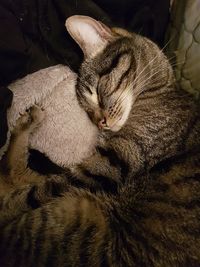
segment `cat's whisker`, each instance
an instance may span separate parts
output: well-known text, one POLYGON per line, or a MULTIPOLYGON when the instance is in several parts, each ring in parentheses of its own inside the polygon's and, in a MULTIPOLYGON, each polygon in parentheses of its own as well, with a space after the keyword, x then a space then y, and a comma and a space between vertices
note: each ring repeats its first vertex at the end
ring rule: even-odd
POLYGON ((179 62, 171 63, 171 65, 174 69, 174 67, 183 65, 185 62, 186 61, 181 61, 183 62, 179 62))
MULTIPOLYGON (((148 62, 148 63, 141 71, 138 75, 139 77, 150 65, 150 64, 154 62, 163 52, 163 51, 168 44, 166 44, 157 54, 153 59, 148 62)), ((138 76, 137 78, 139 78, 138 76)))
POLYGON ((161 71, 159 70, 156 72, 155 72, 151 75, 145 79, 144 80, 140 80, 140 82, 137 86, 137 87, 139 90, 140 92, 140 90, 143 91, 143 88, 149 84, 147 82, 151 80, 152 82, 156 80, 153 80, 151 79, 161 71))
POLYGON ((124 100, 128 98, 129 97, 129 93, 133 94, 132 93, 133 88, 132 84, 131 84, 126 91, 126 92, 123 96, 122 94, 120 95, 124 97, 119 99, 121 103, 125 101, 124 100))
MULTIPOLYGON (((134 90, 134 94, 139 95, 143 90, 143 89, 147 84, 147 82, 153 78, 153 76, 157 75, 160 71, 159 69, 158 71, 153 73, 149 76, 147 78, 147 79, 141 81, 140 79, 140 82, 142 82, 138 85, 136 90, 134 90), (138 88, 138 92, 137 90, 138 88)), ((134 83, 135 82, 131 83, 126 91, 126 93, 123 98, 119 99, 121 102, 125 101, 128 96, 129 98, 129 92, 133 89, 134 83)), ((147 76, 149 74, 145 75, 147 76)), ((153 79, 152 81, 154 81, 153 79)))
MULTIPOLYGON (((141 88, 141 85, 144 86, 148 85, 145 83, 150 80, 151 79, 152 79, 152 77, 157 75, 157 73, 158 75, 160 71, 160 67, 158 65, 155 69, 154 67, 154 70, 158 70, 157 71, 153 73, 149 76, 149 75, 148 73, 142 77, 137 82, 137 87, 140 88, 141 88), (148 79, 145 79, 146 78, 148 79)), ((182 65, 184 62, 177 62, 179 63, 174 64, 174 66, 182 65)), ((155 81, 155 80, 151 80, 154 81, 155 81)))
POLYGON ((168 45, 174 40, 176 36, 171 36, 169 40, 167 41, 163 47, 164 48, 159 49, 162 51, 166 50, 164 49, 167 48, 168 45))
POLYGON ((150 74, 150 75, 149 77, 149 73, 147 73, 143 76, 140 77, 140 80, 139 78, 135 80, 134 79, 135 86, 137 82, 137 87, 140 87, 141 81, 143 82, 145 80, 146 82, 146 78, 147 76, 148 80, 152 78, 153 76, 157 75, 160 71, 160 66, 156 66, 153 70, 154 70, 154 72, 150 74))
POLYGON ((160 69, 161 68, 157 67, 155 69, 154 67, 154 72, 150 73, 151 74, 148 73, 142 77, 141 78, 141 79, 137 81, 137 87, 140 87, 141 82, 145 82, 152 78, 152 77, 158 75, 156 74, 160 73, 160 69))
MULTIPOLYGON (((135 83, 137 83, 137 82, 142 76, 142 75, 144 72, 150 65, 151 64, 158 58, 160 54, 159 52, 159 55, 155 56, 141 71, 142 72, 138 73, 138 75, 136 79, 135 78, 135 83)), ((159 68, 159 66, 156 67, 159 68)))
POLYGON ((156 66, 154 69, 154 72, 150 73, 146 73, 144 76, 140 77, 141 78, 137 80, 136 88, 137 86, 137 88, 141 88, 141 84, 144 84, 155 76, 160 73, 160 66, 156 66))
MULTIPOLYGON (((128 89, 127 92, 131 89, 136 85, 136 81, 137 82, 137 84, 136 88, 141 88, 141 87, 140 85, 150 79, 155 75, 159 73, 160 72, 160 68, 158 67, 157 66, 154 70, 158 69, 159 70, 155 72, 150 74, 150 75, 149 77, 149 73, 148 73, 141 77, 140 78, 139 80, 135 81, 135 80, 130 84, 128 89)), ((136 91, 137 90, 133 91, 136 92, 136 91)))
MULTIPOLYGON (((141 80, 143 80, 147 76, 150 74, 148 73, 144 76, 140 77, 135 80, 134 81, 132 84, 132 85, 136 85, 136 83, 140 84, 141 80)), ((151 77, 159 73, 160 71, 160 66, 156 66, 154 69, 154 70, 158 69, 159 71, 152 73, 152 76, 151 77)), ((181 65, 185 62, 183 60, 182 62, 178 62, 174 64, 171 64, 173 68, 175 66, 181 65)), ((167 59, 169 60, 172 58, 167 59)), ((139 85, 138 87, 140 87, 139 85)))
POLYGON ((152 60, 151 59, 149 63, 148 61, 148 63, 141 71, 138 75, 136 79, 136 82, 138 78, 139 79, 141 75, 150 65, 152 63, 162 54, 164 50, 167 46, 172 40, 173 38, 169 40, 165 45, 158 53, 152 60))
POLYGON ((167 56, 167 58, 170 63, 171 66, 173 63, 180 63, 178 62, 182 63, 180 62, 184 63, 184 59, 183 61, 173 62, 171 61, 177 58, 177 57, 178 56, 174 55, 170 57, 167 56))

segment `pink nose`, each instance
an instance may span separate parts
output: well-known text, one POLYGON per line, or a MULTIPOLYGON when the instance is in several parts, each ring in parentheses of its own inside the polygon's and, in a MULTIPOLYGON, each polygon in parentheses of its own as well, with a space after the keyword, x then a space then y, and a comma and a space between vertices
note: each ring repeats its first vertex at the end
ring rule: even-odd
POLYGON ((105 117, 98 122, 98 127, 100 130, 107 126, 106 122, 106 118, 105 117))

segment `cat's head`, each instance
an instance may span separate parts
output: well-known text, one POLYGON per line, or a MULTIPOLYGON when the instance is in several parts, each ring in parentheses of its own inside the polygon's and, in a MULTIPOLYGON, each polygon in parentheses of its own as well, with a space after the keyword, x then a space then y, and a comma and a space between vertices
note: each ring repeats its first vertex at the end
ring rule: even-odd
MULTIPOLYGON (((84 60, 81 66, 77 83, 77 94, 79 102, 88 114, 90 118, 99 128, 114 131, 120 130, 127 120, 133 104, 136 98, 142 91, 144 86, 148 85, 144 83, 144 79, 149 82, 149 76, 154 77, 151 73, 152 67, 149 61, 154 57, 158 57, 156 53, 160 52, 157 46, 148 40, 135 34, 134 35, 122 29, 116 28, 109 28, 101 22, 89 17, 76 15, 71 17, 66 20, 66 28, 74 40, 78 43, 84 54, 84 60), (154 47, 148 53, 153 55, 149 58, 144 53, 144 48, 149 44, 154 47), (139 78, 137 73, 142 73, 139 78), (148 68, 145 66, 149 64, 148 68)), ((155 73, 159 72, 156 69, 155 73)))

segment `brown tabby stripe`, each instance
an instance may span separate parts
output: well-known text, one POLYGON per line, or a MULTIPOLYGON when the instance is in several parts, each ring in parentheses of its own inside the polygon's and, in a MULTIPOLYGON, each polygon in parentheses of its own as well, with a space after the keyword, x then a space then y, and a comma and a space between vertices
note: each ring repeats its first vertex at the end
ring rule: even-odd
POLYGON ((63 260, 64 262, 68 262, 70 257, 71 249, 70 251, 69 247, 71 248, 72 245, 74 241, 74 239, 79 232, 81 225, 81 213, 80 204, 79 202, 76 208, 76 216, 74 217, 74 221, 72 226, 64 231, 63 237, 62 239, 63 249, 65 252, 64 258, 63 260))
POLYGON ((77 98, 80 99, 85 99, 83 100, 87 101, 87 97, 84 93, 84 90, 76 90, 77 98))
MULTIPOLYGON (((60 173, 60 178, 62 178, 62 182, 59 178, 59 181, 51 180, 46 180, 43 185, 43 190, 45 190, 46 198, 51 197, 58 197, 62 196, 63 190, 66 192, 68 187, 67 181, 65 177, 66 174, 62 175, 62 177, 60 173)), ((33 185, 29 191, 28 190, 26 201, 27 206, 33 208, 31 209, 36 209, 40 207, 41 205, 41 204, 37 199, 37 195, 39 187, 37 185, 33 185)))
MULTIPOLYGON (((97 183, 97 187, 98 186, 106 192, 112 193, 116 193, 117 191, 118 183, 111 177, 101 175, 97 175, 92 173, 88 170, 83 170, 83 174, 87 177, 90 178, 97 183)), ((78 180, 78 177, 77 178, 78 180)))
POLYGON ((195 197, 191 200, 190 201, 186 199, 183 203, 183 201, 173 200, 175 199, 169 199, 165 197, 159 195, 157 196, 152 195, 152 196, 147 197, 147 200, 150 204, 151 202, 156 203, 154 202, 160 203, 164 203, 172 207, 176 207, 177 208, 181 207, 187 209, 193 209, 199 206, 200 206, 200 200, 197 196, 195 199, 195 197))
MULTIPOLYGON (((185 149, 186 151, 186 140, 188 140, 191 135, 192 137, 193 133, 193 128, 194 130, 196 125, 198 127, 199 122, 200 118, 200 114, 199 112, 199 116, 197 116, 190 120, 190 123, 189 121, 188 127, 183 139, 181 144, 180 146, 184 152, 185 149)), ((200 150, 200 147, 199 148, 200 150)))
POLYGON ((191 176, 184 176, 184 177, 180 179, 175 181, 174 184, 175 185, 187 184, 191 184, 191 182, 200 182, 200 173, 195 173, 191 176))
POLYGON ((51 247, 49 249, 48 247, 47 255, 45 257, 45 261, 44 266, 48 266, 49 267, 58 265, 59 267, 58 262, 61 260, 57 258, 56 255, 59 255, 59 244, 58 240, 54 239, 51 237, 52 238, 48 238, 49 244, 47 245, 51 247))
MULTIPOLYGON (((80 180, 80 179, 79 177, 75 177, 74 174, 72 177, 72 175, 68 177, 67 178, 71 185, 77 188, 88 189, 86 188, 91 189, 89 184, 85 181, 84 180, 80 180)), ((98 187, 97 189, 99 189, 98 187)))
POLYGON ((105 190, 105 192, 114 193, 116 193, 119 183, 122 183, 129 171, 129 165, 124 160, 120 159, 115 151, 111 149, 107 149, 107 150, 97 146, 97 150, 103 157, 107 157, 111 165, 115 167, 121 172, 121 176, 122 180, 120 181, 116 180, 115 177, 111 177, 102 175, 98 175, 85 168, 79 168, 83 175, 89 179, 83 179, 73 174, 70 175, 70 171, 69 169, 67 178, 73 186, 75 186, 81 188, 89 188, 92 192, 94 188, 94 186, 91 187, 90 182, 90 181, 97 183, 95 184, 96 188, 95 191, 101 189, 105 190))
MULTIPOLYGON (((6 256, 12 264, 13 266, 15 258, 9 257, 9 255, 12 255, 13 251, 15 251, 16 248, 15 245, 17 242, 19 238, 20 240, 20 235, 22 231, 22 229, 19 221, 17 221, 12 224, 13 228, 10 229, 12 230, 8 233, 6 234, 9 234, 9 243, 5 244, 4 245, 5 250, 4 251, 4 255, 2 256, 6 256), (15 237, 17 236, 18 238, 15 237)), ((18 250, 19 248, 19 243, 17 248, 18 250)), ((4 266, 5 262, 4 264, 1 266, 4 266)), ((1 259, 1 255, 0 257, 1 259)))
POLYGON ((40 207, 41 205, 41 204, 35 197, 35 192, 37 191, 37 187, 35 184, 28 193, 27 196, 27 200, 26 200, 28 207, 29 205, 32 209, 36 209, 40 207))
POLYGON ((103 239, 101 245, 100 243, 99 251, 100 257, 99 262, 99 266, 102 267, 109 267, 110 265, 108 254, 107 249, 108 251, 108 246, 110 239, 111 241, 111 236, 107 234, 106 234, 103 239))
MULTIPOLYGON (((179 216, 178 215, 173 212, 175 211, 165 211, 163 214, 163 210, 156 210, 152 208, 150 210, 150 206, 146 211, 147 212, 143 211, 145 212, 139 212, 144 216, 142 217, 147 218, 163 221, 172 220, 177 221, 175 220, 179 219, 179 216)), ((167 205, 166 208, 167 210, 167 205)))
MULTIPOLYGON (((129 240, 127 233, 128 232, 122 232, 120 230, 117 237, 119 241, 118 242, 118 247, 120 247, 120 243, 122 244, 121 247, 122 250, 125 251, 128 257, 131 258, 131 262, 133 262, 139 266, 143 266, 144 263, 142 258, 138 257, 137 252, 135 250, 135 244, 132 243, 131 240, 129 240)), ((119 249, 117 249, 118 253, 118 258, 121 258, 120 255, 121 250, 119 249)), ((124 258, 124 266, 126 265, 126 261, 124 258)), ((141 240, 139 242, 141 245, 141 240)), ((144 243, 146 244, 146 240, 144 243)), ((142 242, 143 244, 143 241, 142 242)))
MULTIPOLYGON (((110 96, 117 92, 119 89, 121 85, 128 76, 129 78, 129 76, 132 71, 135 61, 135 60, 132 54, 129 55, 129 56, 131 59, 130 65, 126 71, 122 73, 120 78, 115 88, 111 91, 110 96)), ((134 75, 133 72, 132 75, 134 75)))
POLYGON ((8 257, 9 259, 9 255, 12 254, 11 251, 12 245, 11 247, 12 241, 12 237, 14 240, 18 222, 16 221, 11 224, 13 225, 9 225, 6 230, 7 231, 3 231, 3 227, 1 228, 0 229, 0 253, 1 251, 0 258, 0 266, 4 266, 3 262, 2 261, 2 256, 8 257), (3 240, 4 242, 1 241, 3 240))
POLYGON ((112 60, 109 66, 106 66, 106 68, 99 70, 99 76, 102 77, 102 76, 110 74, 111 71, 115 68, 116 68, 119 63, 119 59, 120 60, 122 56, 126 55, 131 56, 131 50, 129 49, 124 51, 118 52, 120 53, 116 55, 116 53, 115 53, 112 55, 111 53, 111 57, 114 56, 114 58, 112 58, 112 60))
MULTIPOLYGON (((84 91, 86 89, 91 95, 92 93, 92 92, 90 88, 86 82, 83 84, 78 76, 77 81, 77 83, 81 84, 84 88, 84 91)), ((84 96, 84 93, 83 95, 81 90, 76 90, 76 93, 82 95, 80 96, 84 96)))
POLYGON ((30 214, 28 213, 23 215, 24 217, 25 215, 24 232, 24 238, 21 245, 23 244, 23 250, 24 252, 20 259, 18 267, 19 266, 23 264, 24 266, 26 262, 27 266, 30 259, 32 247, 33 244, 27 238, 35 233, 32 228, 31 225, 33 225, 32 217, 28 215, 30 214))
POLYGON ((102 255, 99 261, 99 266, 102 267, 110 267, 110 265, 107 253, 105 250, 105 247, 102 247, 100 251, 101 251, 102 255))
POLYGON ((79 249, 79 253, 80 265, 78 266, 89 266, 90 262, 91 264, 91 259, 92 255, 90 255, 90 251, 91 247, 97 245, 94 241, 95 240, 94 236, 97 230, 97 226, 95 225, 89 225, 84 231, 81 236, 81 241, 79 249))
POLYGON ((151 170, 159 175, 161 173, 165 173, 169 172, 172 166, 178 164, 182 163, 184 162, 186 157, 189 157, 195 153, 194 149, 192 152, 185 152, 178 156, 173 156, 160 162, 159 162, 153 166, 151 170))
POLYGON ((23 259, 23 254, 22 256, 19 250, 19 247, 23 247, 23 250, 26 251, 24 242, 25 243, 27 239, 26 232, 26 228, 25 230, 24 225, 26 225, 26 221, 27 215, 26 213, 25 216, 22 217, 20 221, 21 226, 20 224, 16 229, 16 233, 14 234, 18 236, 18 237, 15 241, 12 246, 14 251, 15 255, 13 266, 14 267, 16 267, 20 266, 20 263, 23 259))
MULTIPOLYGON (((130 221, 126 221, 124 217, 123 219, 123 216, 119 216, 116 211, 114 211, 114 215, 117 219, 119 223, 118 228, 121 224, 122 225, 125 232, 124 235, 125 236, 133 235, 134 242, 137 241, 137 242, 142 245, 140 246, 146 248, 146 250, 150 252, 152 250, 153 253, 157 254, 157 251, 153 248, 151 244, 148 243, 147 236, 145 236, 138 228, 137 230, 137 225, 134 225, 134 227, 128 222, 130 221)), ((141 227, 140 225, 139 227, 141 227)), ((119 228, 118 229, 119 231, 119 228)))
MULTIPOLYGON (((45 191, 52 197, 58 197, 62 196, 63 191, 66 192, 68 187, 67 181, 65 180, 65 176, 65 174, 64 177, 63 176, 64 180, 62 179, 62 182, 59 178, 59 181, 55 180, 51 181, 53 180, 47 180, 44 187, 45 187, 45 191)), ((61 174, 59 175, 61 179, 61 177, 61 174)))
POLYGON ((35 237, 34 248, 32 260, 34 260, 35 267, 36 266, 38 266, 40 262, 41 260, 42 262, 42 251, 41 247, 45 242, 46 238, 45 234, 46 230, 46 227, 48 223, 48 214, 46 210, 47 209, 41 209, 40 208, 38 217, 39 215, 40 221, 37 223, 40 223, 36 233, 35 232, 35 237))
POLYGON ((106 149, 99 146, 97 146, 97 151, 102 155, 100 156, 106 157, 109 161, 110 165, 120 169, 121 174, 121 178, 124 179, 128 175, 130 168, 129 163, 124 160, 120 158, 119 159, 119 155, 113 149, 109 148, 106 149))
POLYGON ((187 259, 184 265, 180 266, 183 267, 200 267, 200 264, 198 260, 187 258, 187 259))
MULTIPOLYGON (((154 186, 155 191, 159 192, 163 194, 167 192, 168 190, 169 192, 169 185, 164 183, 156 183, 154 186)), ((161 171, 162 173, 162 170, 161 171)))
MULTIPOLYGON (((182 232, 185 234, 189 235, 194 238, 200 238, 200 230, 199 226, 194 227, 193 223, 191 226, 181 226, 182 232)), ((199 220, 200 220, 200 216, 196 219, 199 220)))

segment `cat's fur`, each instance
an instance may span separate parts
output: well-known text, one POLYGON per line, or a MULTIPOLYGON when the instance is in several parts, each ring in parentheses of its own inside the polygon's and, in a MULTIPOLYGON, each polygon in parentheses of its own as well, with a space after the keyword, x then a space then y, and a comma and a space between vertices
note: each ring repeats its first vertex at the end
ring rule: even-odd
MULTIPOLYGON (((117 130, 112 128, 102 137, 93 156, 85 160, 82 164, 64 172, 60 175, 38 176, 43 182, 35 182, 35 173, 30 171, 24 180, 27 184, 34 174, 33 185, 29 184, 7 193, 0 201, 0 266, 128 266, 132 267, 149 266, 163 267, 178 266, 200 266, 200 118, 199 107, 192 97, 176 88, 171 67, 163 54, 156 45, 145 38, 130 34, 122 30, 113 30, 113 34, 118 37, 111 40, 106 27, 89 18, 75 17, 70 27, 72 35, 81 46, 85 54, 85 60, 81 67, 77 89, 79 101, 97 125, 102 119, 102 108, 95 115, 97 101, 91 102, 90 94, 85 97, 84 90, 95 90, 94 82, 103 83, 108 91, 116 80, 109 79, 110 72, 119 64, 113 59, 126 49, 133 59, 132 66, 128 63, 136 77, 144 70, 141 79, 146 82, 132 88, 131 107, 126 118, 117 130), (78 18, 78 27, 83 26, 91 34, 97 31, 100 38, 86 39, 78 39, 84 37, 76 27, 78 18), (102 81, 100 73, 107 75, 102 81), (94 48, 99 52, 94 55, 94 48)), ((27 115, 18 122, 18 130, 13 136, 11 149, 3 163, 9 165, 3 177, 8 180, 10 176, 19 181, 26 171, 28 136, 41 116, 41 110, 33 109, 30 116, 36 123, 29 123, 27 115), (10 161, 9 155, 16 155, 16 159, 10 161), (15 160, 19 164, 16 169, 15 160), (17 170, 22 167, 20 174, 17 170)), ((123 76, 123 69, 120 69, 117 79, 122 76, 134 82, 133 75, 123 76)), ((130 61, 123 61, 123 68, 127 68, 125 63, 130 61)), ((126 90, 123 78, 121 84, 126 90)))

